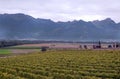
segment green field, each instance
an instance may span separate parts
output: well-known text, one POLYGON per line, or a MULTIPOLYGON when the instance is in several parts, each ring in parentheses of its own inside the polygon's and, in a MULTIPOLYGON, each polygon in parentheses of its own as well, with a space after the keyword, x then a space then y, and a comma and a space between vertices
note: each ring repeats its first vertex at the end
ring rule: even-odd
POLYGON ((104 50, 82 50, 50 50, 52 51, 34 53, 32 54, 22 55, 14 57, 4 58, 0 58, 0 79, 120 79, 120 51, 104 50))
POLYGON ((30 47, 22 46, 12 46, 10 47, 6 47, 6 49, 40 49, 41 47, 29 46, 30 47))
POLYGON ((6 49, 0 49, 0 55, 4 55, 12 53, 9 51, 11 50, 6 49))

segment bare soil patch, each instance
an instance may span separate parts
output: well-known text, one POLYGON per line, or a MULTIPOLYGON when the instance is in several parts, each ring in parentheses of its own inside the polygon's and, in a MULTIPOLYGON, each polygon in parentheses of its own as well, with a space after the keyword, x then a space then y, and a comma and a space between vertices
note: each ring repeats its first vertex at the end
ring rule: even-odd
POLYGON ((12 54, 18 54, 29 53, 38 52, 38 50, 34 49, 11 49, 12 54))

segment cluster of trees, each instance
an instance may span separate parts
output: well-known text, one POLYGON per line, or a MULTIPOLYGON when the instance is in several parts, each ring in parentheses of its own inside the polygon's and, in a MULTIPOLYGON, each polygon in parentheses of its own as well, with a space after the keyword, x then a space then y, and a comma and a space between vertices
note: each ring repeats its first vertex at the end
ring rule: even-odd
POLYGON ((1 41, 0 42, 0 48, 6 47, 13 46, 21 44, 21 42, 19 41, 9 41, 3 40, 1 41))

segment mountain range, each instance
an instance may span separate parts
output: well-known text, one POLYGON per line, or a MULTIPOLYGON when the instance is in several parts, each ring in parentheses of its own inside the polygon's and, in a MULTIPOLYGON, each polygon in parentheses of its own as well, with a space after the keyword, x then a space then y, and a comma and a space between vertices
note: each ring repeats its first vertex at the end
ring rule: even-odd
POLYGON ((88 21, 88 22, 81 20, 77 20, 65 22, 55 22, 49 19, 45 19, 35 18, 31 16, 25 14, 19 13, 17 14, 0 14, 0 39, 30 39, 47 40, 61 40, 78 41, 88 41, 105 40, 119 40, 120 38, 120 23, 115 23, 111 18, 107 18, 103 20, 88 21))

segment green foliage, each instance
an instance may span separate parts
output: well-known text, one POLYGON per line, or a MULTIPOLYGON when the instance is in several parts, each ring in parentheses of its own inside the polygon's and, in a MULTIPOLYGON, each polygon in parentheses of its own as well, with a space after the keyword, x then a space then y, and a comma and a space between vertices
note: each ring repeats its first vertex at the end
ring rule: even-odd
POLYGON ((114 50, 115 51, 109 50, 52 50, 50 51, 46 51, 46 53, 41 53, 27 54, 14 57, 4 58, 0 58, 0 79, 120 79, 120 74, 119 76, 120 70, 120 51, 114 50))

